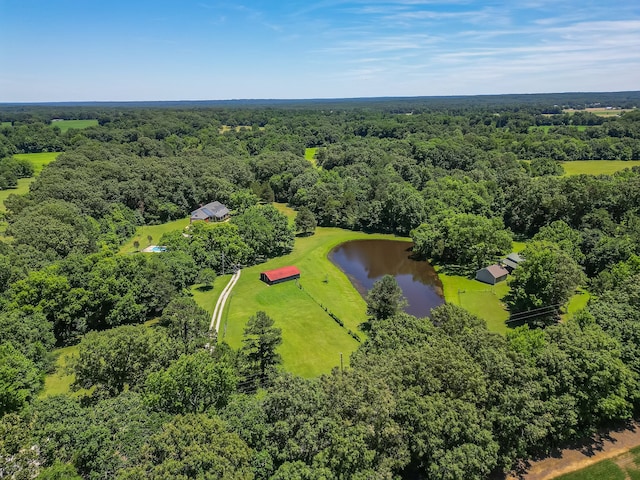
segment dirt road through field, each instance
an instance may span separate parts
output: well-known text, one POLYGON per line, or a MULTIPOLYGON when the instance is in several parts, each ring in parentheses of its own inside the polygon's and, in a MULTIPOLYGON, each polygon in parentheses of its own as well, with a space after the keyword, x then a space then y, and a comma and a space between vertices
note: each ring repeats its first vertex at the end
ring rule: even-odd
POLYGON ((618 430, 600 434, 594 437, 593 441, 577 447, 561 450, 558 455, 535 461, 531 461, 524 474, 507 476, 507 480, 549 480, 564 474, 579 470, 602 460, 613 458, 626 452, 630 449, 640 445, 640 423, 634 423, 618 430))

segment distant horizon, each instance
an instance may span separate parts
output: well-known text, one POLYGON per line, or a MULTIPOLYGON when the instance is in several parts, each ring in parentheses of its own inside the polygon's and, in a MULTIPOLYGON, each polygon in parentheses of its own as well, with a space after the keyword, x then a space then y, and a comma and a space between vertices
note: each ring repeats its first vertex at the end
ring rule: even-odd
POLYGON ((610 94, 640 93, 640 89, 636 90, 608 91, 576 91, 554 92, 513 93, 479 94, 423 95, 401 95, 395 96, 391 95, 377 96, 344 97, 276 98, 233 98, 187 99, 133 100, 70 100, 48 101, 0 101, 0 105, 68 105, 77 104, 82 105, 89 104, 166 103, 224 103, 245 102, 249 103, 258 102, 315 102, 346 101, 388 100, 435 99, 453 99, 483 97, 535 96, 591 95, 610 94))
POLYGON ((266 2, 246 0, 236 3, 202 0, 171 2, 113 0, 109 2, 18 0, 0 0, 0 28, 4 40, 0 44, 0 103, 188 101, 192 99, 316 99, 501 95, 503 91, 516 93, 636 91, 640 86, 640 8, 627 0, 611 0, 604 4, 596 0, 530 0, 523 2, 500 0, 341 0, 266 2))

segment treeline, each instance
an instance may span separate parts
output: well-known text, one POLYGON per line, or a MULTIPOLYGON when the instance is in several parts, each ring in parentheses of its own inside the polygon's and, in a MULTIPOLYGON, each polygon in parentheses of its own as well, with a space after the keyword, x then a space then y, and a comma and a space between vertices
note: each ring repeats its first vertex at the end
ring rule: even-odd
MULTIPOLYGON (((521 327, 504 336, 488 332, 483 322, 455 306, 442 306, 427 320, 403 314, 373 323, 368 339, 352 358, 350 368, 313 379, 304 379, 280 372, 269 375, 260 394, 243 393, 244 357, 222 345, 213 356, 195 342, 184 343, 180 327, 121 327, 87 336, 80 346, 80 359, 75 366, 78 386, 97 388, 91 397, 58 396, 35 400, 21 412, 5 414, 0 421, 0 456, 4 475, 49 475, 65 473, 66 478, 248 478, 265 479, 304 478, 485 478, 493 471, 512 469, 517 459, 547 454, 556 448, 612 422, 630 419, 638 409, 638 346, 636 337, 627 335, 637 327, 638 275, 625 278, 619 290, 606 292, 575 320, 539 331, 521 327)), ((31 377, 26 372, 15 382, 27 388, 31 377)), ((187 305, 176 311, 184 315, 187 305)))

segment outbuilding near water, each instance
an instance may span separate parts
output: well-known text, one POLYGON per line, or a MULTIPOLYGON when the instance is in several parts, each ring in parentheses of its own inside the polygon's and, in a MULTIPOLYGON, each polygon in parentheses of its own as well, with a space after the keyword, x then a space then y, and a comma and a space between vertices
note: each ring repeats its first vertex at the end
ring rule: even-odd
POLYGON ((266 271, 260 273, 260 279, 266 283, 270 285, 279 283, 300 278, 300 272, 298 268, 294 266, 286 266, 277 269, 266 271))

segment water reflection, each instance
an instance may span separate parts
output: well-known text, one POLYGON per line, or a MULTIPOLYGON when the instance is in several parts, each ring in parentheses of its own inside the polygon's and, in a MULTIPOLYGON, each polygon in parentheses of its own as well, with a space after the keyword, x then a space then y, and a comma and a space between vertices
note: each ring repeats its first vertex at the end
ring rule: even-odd
POLYGON ((427 261, 416 261, 411 258, 411 251, 412 243, 394 240, 358 240, 344 243, 334 248, 329 255, 329 259, 345 273, 364 298, 375 282, 387 274, 394 275, 408 302, 405 312, 420 317, 428 316, 432 308, 436 307, 444 303, 442 286, 441 282, 432 266, 427 261))

